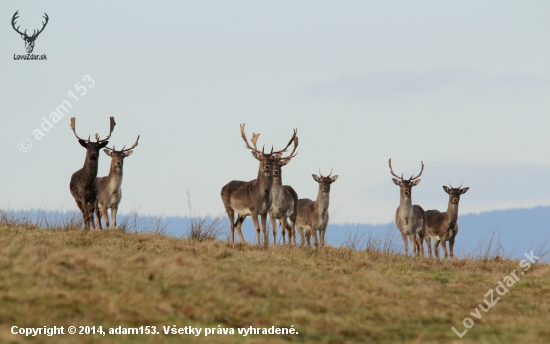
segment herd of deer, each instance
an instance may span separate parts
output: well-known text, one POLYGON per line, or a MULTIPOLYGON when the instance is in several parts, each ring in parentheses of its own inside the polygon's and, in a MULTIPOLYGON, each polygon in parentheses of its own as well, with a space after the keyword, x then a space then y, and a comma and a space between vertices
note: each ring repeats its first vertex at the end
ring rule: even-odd
MULTIPOLYGON (((267 215, 269 215, 273 232, 273 243, 277 244, 277 219, 280 224, 283 243, 286 244, 285 233, 288 233, 288 243, 296 245, 295 228, 300 235, 301 245, 307 243, 309 247, 311 235, 315 246, 325 246, 325 234, 329 219, 328 209, 331 184, 337 180, 338 176, 323 176, 319 169, 319 176, 312 174, 313 178, 318 184, 318 193, 315 201, 306 198, 300 199, 293 188, 282 183, 282 167, 286 165, 297 155, 298 140, 296 128, 286 146, 280 150, 267 153, 257 148, 257 141, 260 134, 253 133, 252 140, 247 139, 243 123, 240 129, 246 148, 251 150, 253 157, 260 162, 257 178, 249 182, 232 180, 221 189, 221 198, 230 221, 231 239, 234 244, 236 228, 241 241, 245 242, 241 228, 246 217, 250 215, 256 228, 258 245, 262 245, 258 216, 261 216, 261 227, 263 235, 263 245, 268 247, 269 241, 267 231, 267 215), (289 155, 283 156, 292 144, 294 148, 289 155)), ((110 226, 107 209, 111 209, 112 226, 116 228, 116 215, 122 195, 121 190, 124 158, 133 153, 132 149, 138 145, 139 137, 131 148, 118 150, 106 147, 115 125, 114 117, 110 117, 110 133, 104 140, 95 134, 96 142, 80 138, 75 132, 75 117, 71 121, 71 127, 80 144, 87 150, 84 166, 72 175, 70 183, 70 191, 83 215, 86 229, 95 228, 94 212, 98 220, 98 227, 102 230, 101 217, 105 217, 106 228, 110 226), (102 147, 107 155, 111 157, 111 164, 109 176, 97 178, 99 153, 102 147)), ((396 224, 401 233, 406 254, 408 255, 408 236, 411 240, 413 252, 417 255, 424 255, 423 240, 427 243, 430 257, 432 257, 431 238, 435 241, 435 255, 439 258, 439 245, 441 241, 445 257, 449 257, 445 241, 449 241, 450 257, 454 256, 453 248, 458 229, 457 219, 460 195, 466 193, 469 188, 456 188, 443 186, 444 191, 450 195, 447 212, 432 210, 424 211, 422 207, 412 204, 412 187, 418 185, 424 168, 424 163, 419 174, 408 179, 399 176, 393 172, 390 158, 389 165, 393 182, 400 187, 400 204, 396 211, 396 224)))

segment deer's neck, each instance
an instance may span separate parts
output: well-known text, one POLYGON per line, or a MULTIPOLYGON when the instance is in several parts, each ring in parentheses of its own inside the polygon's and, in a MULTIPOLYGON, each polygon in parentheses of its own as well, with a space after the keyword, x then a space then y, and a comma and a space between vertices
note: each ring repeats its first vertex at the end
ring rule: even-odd
POLYGON ((264 196, 264 197, 268 197, 271 193, 273 179, 270 173, 267 177, 260 165, 260 167, 257 178, 257 185, 259 189, 260 194, 264 196))
POLYGON ((411 197, 402 197, 401 196, 399 210, 400 208, 400 216, 403 218, 410 218, 413 211, 412 201, 411 197))
POLYGON ((122 165, 120 166, 115 165, 117 164, 111 163, 111 165, 109 173, 107 177, 107 178, 111 183, 108 184, 114 183, 114 184, 119 187, 122 182, 123 174, 123 170, 122 165))
POLYGON ((456 221, 458 217, 458 203, 455 204, 450 201, 449 201, 448 205, 447 214, 449 221, 456 221))
POLYGON ((329 201, 329 197, 330 193, 328 192, 323 192, 322 189, 319 189, 316 201, 315 202, 315 207, 319 216, 322 218, 326 215, 328 216, 329 201))
POLYGON ((282 183, 282 178, 280 177, 276 178, 273 178, 272 181, 272 186, 271 191, 274 201, 280 197, 284 192, 284 189, 282 183))
POLYGON ((86 157, 85 162, 82 171, 83 171, 84 179, 91 182, 94 181, 97 176, 98 170, 98 159, 94 160, 87 158, 86 157))

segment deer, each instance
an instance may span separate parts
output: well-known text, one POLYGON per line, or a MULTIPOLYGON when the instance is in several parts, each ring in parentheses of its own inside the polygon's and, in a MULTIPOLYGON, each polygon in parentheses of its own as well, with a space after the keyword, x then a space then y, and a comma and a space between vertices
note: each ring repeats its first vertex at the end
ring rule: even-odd
POLYGON ((72 116, 70 125, 73 132, 81 146, 86 147, 86 155, 83 167, 79 170, 72 174, 70 182, 70 191, 83 215, 85 228, 90 230, 90 223, 93 229, 95 229, 94 211, 98 214, 97 206, 98 184, 96 179, 98 171, 98 165, 99 151, 106 146, 116 124, 114 118, 110 116, 110 131, 108 136, 104 139, 100 139, 98 133, 95 134, 96 142, 90 141, 90 136, 86 139, 81 138, 76 134, 75 127, 75 118, 72 116))
POLYGON ((427 220, 425 240, 429 251, 429 257, 432 257, 431 237, 435 241, 434 248, 436 257, 439 258, 439 244, 441 241, 445 258, 448 258, 448 253, 446 245, 446 241, 449 241, 450 258, 454 258, 454 244, 456 236, 458 232, 458 207, 461 195, 465 193, 469 190, 469 187, 461 188, 462 184, 457 188, 453 188, 451 184, 449 183, 450 188, 446 186, 443 186, 444 191, 449 195, 448 207, 446 212, 441 212, 437 210, 430 210, 426 211, 427 220))
POLYGON ((311 246, 310 241, 311 234, 313 237, 315 247, 319 247, 319 242, 317 236, 317 231, 320 231, 320 245, 322 248, 325 244, 325 236, 326 230, 329 220, 329 212, 328 214, 329 204, 330 188, 331 184, 337 180, 338 175, 331 177, 332 173, 332 169, 328 176, 324 177, 319 168, 319 176, 312 174, 313 179, 319 184, 318 193, 317 197, 315 201, 306 198, 298 200, 298 212, 296 222, 296 227, 300 235, 301 241, 301 246, 303 246, 305 241, 307 241, 308 247, 311 246))
POLYGON ((105 219, 106 228, 110 228, 110 224, 107 210, 111 208, 111 217, 113 227, 116 227, 116 218, 117 212, 122 196, 121 186, 123 177, 123 167, 124 159, 132 154, 134 149, 138 144, 140 136, 139 134, 135 143, 129 148, 125 150, 125 146, 120 150, 116 150, 113 144, 113 148, 105 147, 104 152, 107 155, 111 157, 111 163, 109 173, 107 176, 97 178, 98 190, 98 198, 97 196, 98 210, 97 216, 98 218, 99 228, 102 229, 101 224, 102 215, 105 219))
POLYGON ((294 147, 290 155, 283 157, 281 153, 274 154, 272 161, 272 187, 271 191, 272 203, 268 213, 270 218, 273 232, 273 244, 277 245, 277 227, 276 220, 279 220, 283 240, 283 244, 286 244, 285 231, 289 233, 289 245, 291 245, 293 236, 296 245, 294 233, 297 213, 298 199, 298 195, 291 186, 282 184, 282 167, 288 164, 297 154, 294 153, 298 145, 298 137, 294 136, 294 147), (290 223, 287 222, 287 217, 290 223))
POLYGON ((43 28, 38 30, 33 30, 33 34, 30 36, 27 35, 27 29, 23 32, 19 31, 19 25, 16 29, 16 21, 19 17, 18 16, 18 11, 16 11, 12 18, 12 26, 15 31, 20 34, 22 38, 25 42, 25 47, 28 54, 32 53, 35 45, 35 41, 39 35, 45 28, 48 22, 49 18, 45 12, 43 17, 45 20, 45 22, 42 22, 43 28))
POLYGON ((247 216, 251 215, 257 234, 258 247, 261 245, 260 230, 260 225, 258 221, 258 216, 261 216, 264 246, 268 246, 267 228, 266 230, 267 214, 272 202, 271 193, 273 179, 271 171, 272 165, 275 155, 284 153, 293 142, 296 135, 296 130, 285 148, 281 150, 274 152, 272 147, 270 154, 264 153, 264 148, 260 151, 257 147, 257 141, 260 134, 253 133, 251 141, 254 146, 251 146, 244 130, 245 125, 241 123, 240 127, 241 135, 245 143, 245 147, 251 150, 253 157, 260 162, 258 171, 257 178, 248 182, 235 180, 231 181, 222 188, 221 192, 221 196, 225 209, 230 221, 230 225, 232 236, 232 243, 235 243, 235 226, 242 243, 246 242, 243 236, 241 228, 244 221, 247 216), (233 223, 235 213, 237 213, 237 220, 233 223))
POLYGON ((394 173, 391 164, 391 158, 389 158, 389 165, 391 174, 397 178, 391 178, 395 184, 400 187, 400 204, 396 211, 396 215, 395 219, 396 225, 400 232, 404 243, 404 249, 408 257, 408 242, 407 235, 412 243, 413 253, 419 256, 421 251, 424 256, 423 239, 424 241, 426 222, 426 214, 422 207, 418 205, 412 205, 412 188, 420 183, 421 179, 417 179, 423 174, 424 164, 421 162, 422 167, 420 173, 416 176, 412 176, 408 180, 404 179, 402 173, 401 177, 394 173))

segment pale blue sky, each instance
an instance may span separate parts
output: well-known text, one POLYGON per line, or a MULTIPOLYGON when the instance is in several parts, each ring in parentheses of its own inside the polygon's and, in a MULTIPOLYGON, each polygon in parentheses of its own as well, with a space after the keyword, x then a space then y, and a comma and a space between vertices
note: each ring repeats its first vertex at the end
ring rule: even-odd
MULTIPOLYGON (((334 222, 384 223, 392 220, 400 198, 397 187, 391 182, 387 160, 392 157, 396 173, 417 174, 422 159, 426 166, 422 181, 413 191, 413 201, 427 209, 446 208, 447 198, 440 185, 462 182, 471 189, 461 200, 461 213, 550 204, 548 137, 550 101, 550 3, 545 1, 413 1, 272 1, 118 2, 3 1, 0 5, 0 53, 2 127, 0 204, 15 207, 75 208, 68 186, 71 174, 82 167, 85 152, 69 130, 69 117, 76 116, 78 135, 108 134, 108 116, 115 116, 117 124, 110 144, 132 144, 141 133, 139 145, 125 163, 121 212, 139 207, 141 214, 188 215, 186 190, 200 214, 223 212, 219 191, 230 179, 249 180, 256 177, 258 163, 243 146, 238 124, 246 123, 247 133, 260 132, 259 144, 284 146, 295 127, 300 139, 299 154, 284 170, 284 183, 293 186, 300 197, 315 198, 318 189, 310 174, 333 169, 340 177, 331 190, 331 209, 339 208, 334 222), (97 82, 39 142, 31 136, 34 129, 61 104, 86 74, 97 82), (13 61, 13 55, 25 53, 23 39, 11 28, 11 18, 19 9, 21 27, 40 28, 43 12, 47 12, 51 20, 36 42, 34 54, 47 54, 48 61, 13 61), (21 138, 31 138, 32 149, 24 154, 16 147, 21 138)), ((102 152, 99 175, 107 175, 110 161, 102 152)))

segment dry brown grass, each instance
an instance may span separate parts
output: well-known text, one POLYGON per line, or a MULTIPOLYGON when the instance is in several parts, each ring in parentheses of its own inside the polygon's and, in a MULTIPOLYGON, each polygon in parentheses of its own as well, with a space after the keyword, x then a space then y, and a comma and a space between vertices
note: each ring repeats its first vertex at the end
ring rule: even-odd
POLYGON ((10 335, 10 327, 16 325, 20 327, 99 325, 104 327, 155 325, 160 333, 163 325, 229 327, 296 327, 298 335, 263 336, 215 335, 207 337, 184 337, 177 335, 63 336, 34 338, 33 343, 178 343, 186 342, 217 343, 278 343, 287 341, 329 343, 398 342, 427 343, 550 343, 550 314, 550 265, 537 264, 490 310, 474 326, 461 341, 451 330, 452 326, 463 330, 462 322, 483 299, 486 292, 518 266, 518 261, 506 259, 465 259, 441 260, 407 257, 375 250, 361 251, 330 247, 320 250, 280 246, 263 249, 248 245, 233 245, 219 240, 197 241, 150 234, 126 233, 122 231, 45 230, 32 226, 13 225, 0 225, 0 343, 25 343, 25 337, 10 335))

